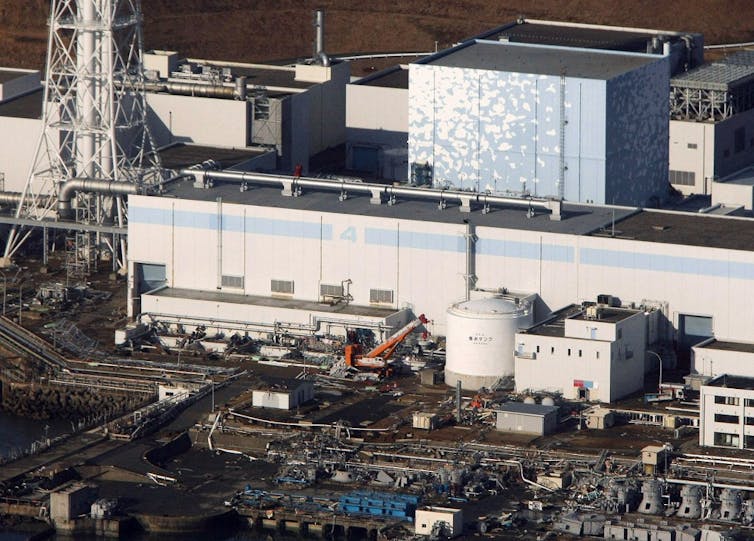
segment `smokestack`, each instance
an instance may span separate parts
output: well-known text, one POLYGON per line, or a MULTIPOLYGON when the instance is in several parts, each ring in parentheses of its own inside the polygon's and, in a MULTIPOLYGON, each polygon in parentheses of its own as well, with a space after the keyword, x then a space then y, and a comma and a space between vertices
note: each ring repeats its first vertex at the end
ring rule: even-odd
POLYGON ((316 31, 315 51, 314 60, 324 66, 330 66, 330 60, 325 52, 324 39, 325 26, 324 15, 324 10, 318 8, 315 12, 314 26, 316 31))

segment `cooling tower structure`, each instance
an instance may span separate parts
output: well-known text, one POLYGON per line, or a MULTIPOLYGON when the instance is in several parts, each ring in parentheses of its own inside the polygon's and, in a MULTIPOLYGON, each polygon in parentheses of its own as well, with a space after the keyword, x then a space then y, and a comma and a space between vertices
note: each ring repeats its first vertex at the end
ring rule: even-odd
POLYGON ((445 381, 448 386, 455 386, 457 381, 461 381, 462 389, 473 390, 490 386, 503 377, 512 377, 514 373, 514 341, 517 330, 531 325, 533 317, 532 308, 530 302, 501 297, 477 299, 454 304, 447 311, 447 321, 445 381))
POLYGON ((76 238, 80 249, 85 249, 87 258, 96 257, 101 250, 110 250, 115 258, 125 262, 125 243, 114 234, 106 237, 102 226, 111 225, 124 227, 127 217, 125 196, 159 181, 157 158, 146 122, 146 104, 143 88, 141 13, 140 0, 52 0, 51 5, 43 110, 43 130, 25 189, 20 196, 16 212, 17 223, 10 234, 4 256, 10 259, 30 233, 23 227, 24 219, 42 220, 56 217, 90 225, 89 232, 76 238))

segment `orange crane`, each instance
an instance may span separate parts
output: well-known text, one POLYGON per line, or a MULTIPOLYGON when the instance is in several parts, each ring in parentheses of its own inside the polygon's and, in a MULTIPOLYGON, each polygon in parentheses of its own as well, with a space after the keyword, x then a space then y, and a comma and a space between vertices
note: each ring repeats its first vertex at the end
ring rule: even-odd
POLYGON ((376 346, 371 350, 365 354, 361 354, 361 344, 347 344, 344 349, 346 364, 350 366, 378 371, 384 376, 390 375, 390 369, 388 361, 397 346, 412 332, 421 325, 429 323, 425 316, 422 314, 417 318, 410 322, 392 335, 384 342, 376 346))

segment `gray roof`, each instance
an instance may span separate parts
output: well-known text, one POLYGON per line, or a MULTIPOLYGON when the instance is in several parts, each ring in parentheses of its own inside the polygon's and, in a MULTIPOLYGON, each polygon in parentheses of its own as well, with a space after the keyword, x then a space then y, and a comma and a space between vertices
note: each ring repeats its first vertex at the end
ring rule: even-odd
POLYGON ((4 69, 0 68, 0 84, 10 81, 29 74, 28 72, 14 70, 12 69, 4 69))
POLYGON ((242 193, 238 188, 238 184, 215 181, 212 189, 193 188, 193 180, 187 179, 165 185, 165 195, 192 200, 215 202, 218 197, 229 203, 298 210, 435 222, 450 224, 459 224, 566 234, 613 237, 612 223, 615 222, 615 238, 693 246, 712 247, 735 250, 754 251, 754 220, 745 217, 735 218, 694 213, 651 211, 622 207, 606 207, 564 202, 563 207, 563 220, 552 221, 548 212, 534 208, 534 216, 528 218, 526 206, 493 206, 487 215, 475 209, 472 213, 461 213, 456 202, 448 201, 447 209, 439 210, 436 201, 399 196, 396 205, 371 205, 369 196, 349 192, 347 200, 339 201, 339 191, 321 191, 304 187, 302 197, 283 197, 279 187, 253 185, 249 180, 249 189, 242 193))
POLYGON ((388 87, 402 89, 408 89, 409 80, 408 76, 409 70, 400 66, 393 66, 357 81, 354 84, 369 86, 388 87))
MULTIPOLYGON (((346 201, 339 201, 339 191, 318 191, 305 187, 301 197, 283 197, 280 188, 255 186, 251 180, 247 192, 240 192, 237 183, 223 183, 217 180, 211 189, 194 189, 192 179, 170 183, 166 187, 165 195, 188 199, 214 202, 220 196, 224 202, 277 208, 336 213, 455 224, 473 223, 472 225, 582 235, 599 229, 609 224, 613 216, 612 208, 564 203, 562 221, 551 221, 549 213, 534 209, 534 217, 527 217, 527 207, 492 207, 488 215, 476 210, 470 213, 460 212, 456 203, 449 201, 446 210, 439 210, 436 202, 423 199, 411 199, 401 196, 395 205, 371 205, 369 195, 350 193, 346 201)), ((616 209, 615 214, 616 219, 623 218, 636 211, 632 209, 616 209)))
POLYGON ((158 150, 163 168, 170 169, 178 169, 190 167, 211 159, 221 164, 223 168, 229 168, 271 151, 267 149, 253 149, 245 148, 241 149, 187 144, 180 143, 158 150))
POLYGON ((0 117, 9 117, 35 119, 42 119, 43 90, 41 88, 35 91, 9 100, 4 102, 0 103, 0 117))
POLYGON ((707 382, 705 386, 746 390, 754 390, 754 378, 742 376, 738 376, 723 374, 707 382))
POLYGON ((670 82, 671 87, 716 90, 726 91, 733 87, 744 85, 754 80, 754 65, 727 63, 717 63, 705 64, 697 68, 673 77, 670 82))
POLYGON ((750 50, 742 50, 727 56, 719 61, 723 63, 754 66, 754 51, 750 50))
POLYGON ((379 318, 385 318, 397 312, 393 309, 351 304, 338 304, 334 305, 296 299, 288 299, 230 293, 221 291, 201 291, 179 288, 171 288, 167 287, 148 294, 152 296, 212 301, 229 303, 281 308, 281 309, 304 310, 345 315, 350 315, 379 318))
MULTIPOLYGON (((657 211, 645 211, 620 219, 616 218, 615 231, 616 238, 662 243, 719 248, 737 250, 754 251, 754 220, 747 218, 735 218, 694 213, 676 213, 657 211)), ((592 233, 599 236, 612 236, 612 227, 592 233)))
POLYGON ((754 343, 743 342, 725 341, 713 339, 712 341, 703 345, 697 345, 696 348, 703 349, 710 349, 730 351, 745 353, 754 353, 754 343))
POLYGON ((513 413, 537 416, 545 416, 554 412, 558 411, 559 407, 539 404, 528 404, 520 402, 507 402, 499 407, 497 411, 502 412, 513 413))
MULTIPOLYGON (((524 20, 508 24, 485 32, 475 37, 490 40, 497 39, 520 43, 534 43, 559 46, 598 49, 616 50, 629 52, 646 53, 647 47, 647 42, 658 35, 657 31, 622 28, 618 27, 602 27, 562 24, 549 24, 545 22, 532 22, 524 20)), ((677 36, 663 32, 662 35, 674 42, 681 38, 677 36)))
POLYGON ((549 75, 565 75, 572 77, 607 80, 658 60, 657 56, 581 49, 481 41, 477 40, 419 61, 415 64, 428 64, 451 67, 549 75))

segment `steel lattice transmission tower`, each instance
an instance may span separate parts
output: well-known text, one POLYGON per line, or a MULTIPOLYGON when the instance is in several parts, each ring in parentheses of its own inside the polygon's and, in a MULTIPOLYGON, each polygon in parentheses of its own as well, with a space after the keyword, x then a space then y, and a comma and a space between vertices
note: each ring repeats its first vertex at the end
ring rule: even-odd
MULTIPOLYGON (((124 196, 147 188, 159 182, 161 177, 157 155, 146 121, 146 105, 142 59, 141 0, 52 0, 51 4, 43 112, 43 129, 29 177, 16 211, 16 218, 51 219, 57 214, 60 219, 74 218, 79 223, 124 226, 128 218, 124 196)), ((125 265, 125 242, 93 232, 86 240, 87 257, 95 257, 99 249, 107 249, 125 265)), ((15 225, 9 236, 5 252, 6 259, 12 256, 31 232, 15 225)))

